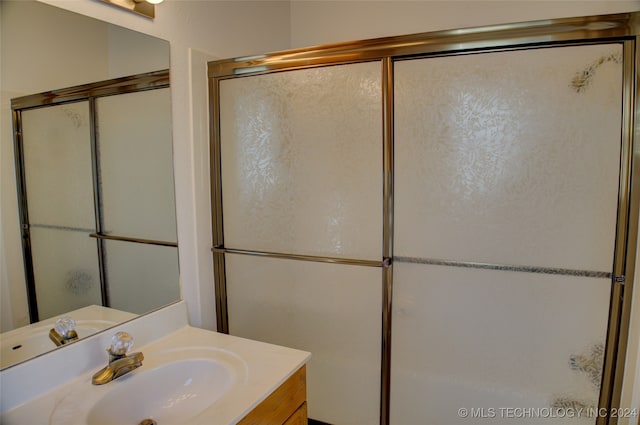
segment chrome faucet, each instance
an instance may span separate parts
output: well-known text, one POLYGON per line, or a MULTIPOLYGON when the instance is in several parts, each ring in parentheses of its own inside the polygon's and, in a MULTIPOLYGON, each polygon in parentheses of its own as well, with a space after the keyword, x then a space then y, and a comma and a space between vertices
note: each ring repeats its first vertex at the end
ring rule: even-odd
POLYGON ((133 346, 133 338, 128 332, 118 332, 112 337, 111 346, 106 350, 109 354, 109 364, 93 375, 92 384, 97 385, 105 384, 122 376, 141 366, 144 358, 142 352, 137 352, 127 355, 127 351, 133 346))
POLYGON ((76 340, 79 338, 75 329, 75 321, 71 318, 66 316, 58 319, 55 323, 53 328, 49 332, 49 338, 53 341, 56 346, 60 346, 76 340))

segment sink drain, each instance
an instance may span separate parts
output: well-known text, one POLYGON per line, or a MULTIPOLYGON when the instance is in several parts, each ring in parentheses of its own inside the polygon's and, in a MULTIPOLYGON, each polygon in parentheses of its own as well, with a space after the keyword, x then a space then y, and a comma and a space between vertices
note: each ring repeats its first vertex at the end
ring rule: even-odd
POLYGON ((137 425, 157 425, 157 422, 155 420, 151 419, 144 419, 137 425))

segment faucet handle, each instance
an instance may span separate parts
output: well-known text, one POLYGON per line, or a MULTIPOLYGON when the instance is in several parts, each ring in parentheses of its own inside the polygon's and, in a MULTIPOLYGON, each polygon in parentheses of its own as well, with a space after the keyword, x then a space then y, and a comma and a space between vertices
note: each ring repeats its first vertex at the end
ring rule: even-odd
POLYGON ((75 322, 71 317, 65 316, 56 321, 53 328, 49 332, 49 336, 50 340, 54 342, 56 346, 60 346, 76 340, 79 338, 75 329, 75 322))
POLYGON ((71 332, 75 330, 76 323, 71 317, 65 316, 60 318, 55 322, 54 327, 55 331, 62 337, 67 337, 71 332))
POLYGON ((132 348, 134 341, 133 337, 129 333, 120 331, 114 334, 112 338, 110 347, 108 351, 113 355, 120 356, 124 355, 132 348))

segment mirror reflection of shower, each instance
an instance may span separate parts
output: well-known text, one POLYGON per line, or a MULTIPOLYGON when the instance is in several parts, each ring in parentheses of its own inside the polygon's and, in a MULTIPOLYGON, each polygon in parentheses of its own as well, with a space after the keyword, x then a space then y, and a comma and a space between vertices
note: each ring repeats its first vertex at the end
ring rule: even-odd
POLYGON ((16 157, 22 235, 30 318, 31 323, 91 305, 97 305, 138 314, 157 308, 179 299, 177 245, 172 159, 171 118, 168 71, 159 71, 13 99, 16 157))
MULTIPOLYGON (((19 218, 12 125, 11 99, 61 88, 77 86, 170 68, 170 47, 168 41, 37 1, 0 1, 0 33, 4 42, 2 51, 3 71, 0 77, 0 98, 2 105, 0 141, 2 146, 0 158, 2 211, 2 246, 0 258, 3 265, 0 316, 2 348, 0 369, 12 365, 42 351, 30 350, 29 344, 20 343, 10 346, 23 345, 5 356, 5 342, 12 340, 11 334, 19 330, 39 333, 42 326, 48 332, 55 319, 46 319, 37 323, 31 323, 28 307, 22 244, 22 231, 19 218)), ((81 339, 89 332, 97 332, 136 315, 131 312, 115 317, 104 317, 100 327, 93 323, 77 323, 78 334, 81 339)), ((91 274, 85 270, 73 270, 69 276, 63 276, 77 292, 84 288, 91 274)), ((104 313, 107 308, 97 305, 63 312, 74 314, 74 319, 83 321, 96 312, 104 313)), ((74 111, 80 99, 64 104, 68 114, 65 119, 78 121, 74 111)), ((64 193, 56 193, 58 187, 49 185, 48 201, 64 199, 64 193)), ((44 352, 55 348, 45 333, 43 340, 44 352)), ((89 187, 92 191, 92 170, 89 162, 89 187)), ((95 220, 91 214, 91 228, 95 233, 95 220)), ((71 226, 84 228, 84 224, 71 226)), ((113 258, 109 265, 116 264, 113 258)), ((38 224, 34 219, 30 224, 38 224)))

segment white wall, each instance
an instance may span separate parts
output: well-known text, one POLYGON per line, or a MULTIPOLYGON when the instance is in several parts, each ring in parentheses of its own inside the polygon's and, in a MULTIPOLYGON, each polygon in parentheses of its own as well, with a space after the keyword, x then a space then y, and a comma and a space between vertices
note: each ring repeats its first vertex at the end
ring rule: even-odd
POLYGON ((299 47, 338 42, 469 27, 555 18, 617 13, 640 10, 640 1, 596 0, 497 0, 492 1, 482 0, 419 1, 393 0, 380 1, 360 0, 330 1, 321 0, 292 0, 291 9, 291 33, 292 47, 299 47))

